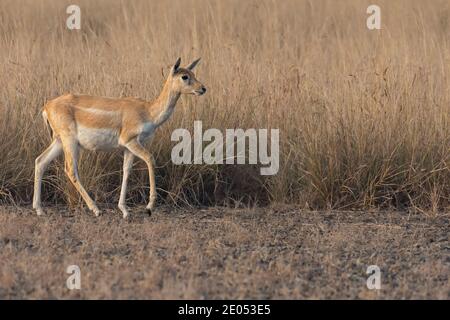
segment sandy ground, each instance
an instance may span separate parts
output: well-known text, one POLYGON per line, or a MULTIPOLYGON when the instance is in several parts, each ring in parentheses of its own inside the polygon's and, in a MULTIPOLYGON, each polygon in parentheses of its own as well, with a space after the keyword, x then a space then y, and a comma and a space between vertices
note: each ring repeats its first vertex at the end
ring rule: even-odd
POLYGON ((106 210, 103 216, 96 218, 84 210, 70 211, 63 207, 50 209, 45 217, 36 217, 29 208, 0 207, 0 298, 101 299, 166 299, 170 298, 193 299, 245 298, 254 299, 351 299, 423 298, 450 299, 450 214, 443 214, 434 217, 395 212, 308 212, 289 207, 258 209, 231 209, 223 208, 178 210, 162 207, 150 217, 137 209, 130 220, 124 221, 117 210, 106 210), (381 290, 369 290, 366 285, 368 265, 378 265, 381 271, 381 290), (65 272, 69 265, 79 265, 81 273, 81 290, 69 290, 65 283, 70 274, 65 272))

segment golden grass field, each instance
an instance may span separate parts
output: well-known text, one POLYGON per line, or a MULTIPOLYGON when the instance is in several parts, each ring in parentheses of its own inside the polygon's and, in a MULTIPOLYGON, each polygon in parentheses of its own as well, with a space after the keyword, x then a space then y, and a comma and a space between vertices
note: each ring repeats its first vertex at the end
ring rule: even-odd
MULTIPOLYGON (((67 1, 1 0, 0 18, 0 202, 10 204, 30 204, 35 159, 51 141, 39 112, 46 101, 67 92, 111 96, 136 96, 151 100, 157 96, 171 64, 180 56, 186 64, 199 56, 203 59, 197 70, 197 76, 209 89, 205 97, 182 97, 173 116, 158 132, 149 146, 156 159, 159 203, 189 205, 289 203, 312 209, 414 208, 427 213, 449 208, 450 190, 450 89, 450 2, 435 0, 427 4, 420 0, 379 1, 382 11, 382 31, 369 31, 366 26, 368 1, 160 1, 78 1, 82 11, 82 30, 70 31, 65 26, 67 1), (262 177, 255 166, 196 165, 174 166, 170 160, 170 150, 176 144, 169 139, 174 128, 193 129, 193 120, 203 120, 203 128, 280 128, 280 170, 276 176, 262 177)), ((81 157, 80 176, 86 188, 100 204, 118 202, 122 153, 85 153, 81 157)), ((52 166, 44 177, 44 204, 67 203, 79 206, 81 200, 65 175, 60 161, 52 166)), ((134 174, 130 182, 129 203, 145 203, 148 187, 148 180, 144 164, 136 161, 134 174)))
POLYGON ((210 298, 275 298, 450 299, 449 225, 450 197, 450 2, 446 0, 376 0, 382 11, 382 30, 368 30, 366 9, 374 1, 358 0, 180 0, 162 1, 76 0, 81 9, 81 30, 66 29, 66 8, 75 1, 55 0, 0 0, 0 298, 210 298), (81 152, 79 178, 105 214, 97 219, 88 210, 65 175, 62 158, 52 164, 44 175, 43 204, 49 215, 38 218, 31 209, 35 159, 52 141, 40 114, 45 102, 67 92, 116 97, 134 96, 149 100, 156 98, 171 66, 180 55, 184 65, 201 56, 195 75, 209 90, 203 97, 182 96, 171 119, 161 127, 147 147, 156 159, 157 209, 150 218, 139 211, 148 201, 148 178, 145 163, 135 160, 127 200, 131 208, 130 220, 123 220, 117 206, 122 175, 122 153, 81 152), (258 165, 174 165, 169 157, 174 143, 169 138, 174 129, 185 128, 192 132, 195 119, 203 121, 203 130, 210 128, 280 128, 280 170, 275 176, 261 176, 258 165), (378 264, 383 273, 381 292, 370 291, 365 287, 367 265, 378 264), (69 291, 65 286, 67 265, 78 264, 82 271, 82 291, 69 291))

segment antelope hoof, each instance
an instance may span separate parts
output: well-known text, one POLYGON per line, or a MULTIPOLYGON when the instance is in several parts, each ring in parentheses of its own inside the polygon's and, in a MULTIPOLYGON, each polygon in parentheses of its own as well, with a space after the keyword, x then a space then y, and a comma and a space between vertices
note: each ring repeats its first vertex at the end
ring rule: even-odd
POLYGON ((151 216, 151 215, 155 208, 154 201, 151 202, 146 206, 146 210, 149 216, 151 216))
POLYGON ((37 208, 35 209, 38 216, 42 216, 46 214, 45 213, 42 208, 37 208))
POLYGON ((92 210, 96 217, 99 217, 101 215, 101 211, 97 208, 96 208, 92 209, 92 210))
POLYGON ((119 206, 119 208, 123 215, 123 219, 127 219, 129 215, 128 209, 124 206, 119 206))
POLYGON ((150 197, 150 200, 147 206, 146 207, 147 210, 151 210, 154 209, 156 200, 156 197, 150 197))

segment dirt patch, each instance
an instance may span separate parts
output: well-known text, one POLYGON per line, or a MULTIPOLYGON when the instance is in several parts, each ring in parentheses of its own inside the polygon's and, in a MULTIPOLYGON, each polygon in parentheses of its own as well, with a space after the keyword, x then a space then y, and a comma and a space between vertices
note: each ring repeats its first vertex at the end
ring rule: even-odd
POLYGON ((450 244, 449 239, 450 217, 447 213, 434 217, 395 212, 308 212, 289 207, 236 210, 221 208, 201 210, 178 210, 163 208, 151 216, 136 211, 129 221, 124 221, 117 210, 107 210, 99 219, 82 210, 75 212, 62 208, 49 209, 46 217, 37 217, 30 209, 3 207, 0 211, 0 298, 89 298, 117 298, 148 299, 187 298, 191 299, 248 298, 252 299, 355 298, 381 299, 390 298, 450 298, 450 244), (366 286, 368 265, 378 265, 381 270, 381 291, 368 290, 366 286), (68 265, 78 265, 81 270, 81 290, 68 290, 66 284, 68 265))

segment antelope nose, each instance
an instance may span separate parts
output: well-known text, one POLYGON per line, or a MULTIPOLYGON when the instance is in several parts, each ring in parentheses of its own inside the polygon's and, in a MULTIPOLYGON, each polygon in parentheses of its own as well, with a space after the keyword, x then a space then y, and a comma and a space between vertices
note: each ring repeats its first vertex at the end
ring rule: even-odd
POLYGON ((201 88, 202 94, 206 93, 207 90, 204 86, 201 88))

